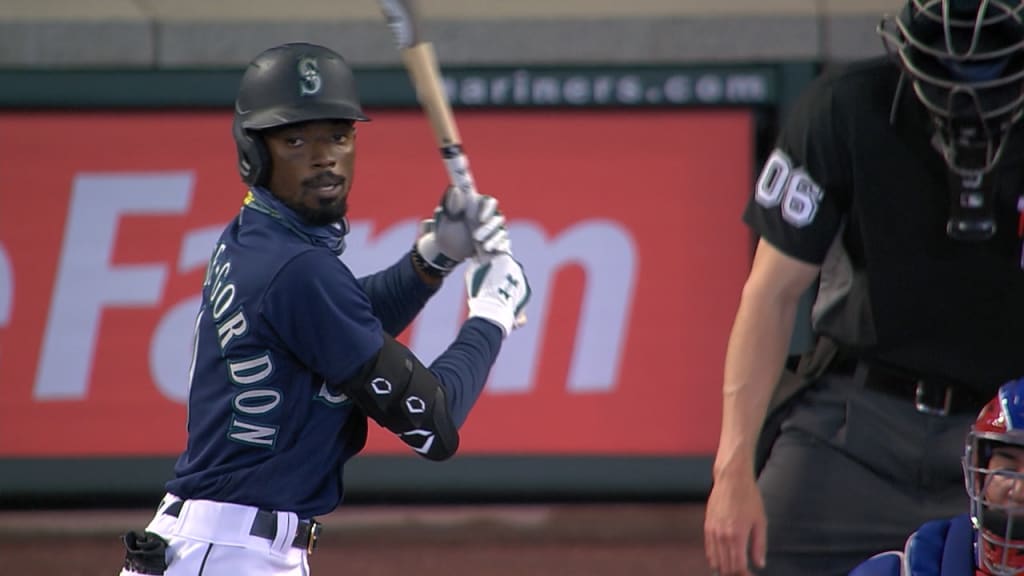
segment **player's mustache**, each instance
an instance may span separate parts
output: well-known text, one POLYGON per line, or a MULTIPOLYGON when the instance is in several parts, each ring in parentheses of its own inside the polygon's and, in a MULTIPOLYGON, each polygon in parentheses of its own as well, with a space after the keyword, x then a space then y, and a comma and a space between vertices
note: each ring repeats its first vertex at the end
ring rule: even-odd
POLYGON ((346 180, 345 176, 340 175, 329 172, 322 172, 310 178, 308 178, 302 181, 302 186, 306 188, 316 188, 330 186, 339 186, 344 184, 346 180))

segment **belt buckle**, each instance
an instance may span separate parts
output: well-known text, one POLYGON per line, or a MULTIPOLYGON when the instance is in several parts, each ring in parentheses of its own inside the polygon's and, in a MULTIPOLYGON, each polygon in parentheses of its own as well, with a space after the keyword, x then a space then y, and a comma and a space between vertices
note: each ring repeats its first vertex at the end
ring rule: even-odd
POLYGON ((307 554, 311 555, 317 547, 318 541, 321 531, 321 525, 316 519, 311 519, 310 530, 309 536, 306 548, 307 554))
POLYGON ((937 408, 930 405, 925 402, 925 382, 919 379, 916 384, 915 397, 915 409, 919 412, 932 415, 943 416, 948 416, 950 412, 953 391, 951 386, 946 386, 944 396, 942 408, 937 408))

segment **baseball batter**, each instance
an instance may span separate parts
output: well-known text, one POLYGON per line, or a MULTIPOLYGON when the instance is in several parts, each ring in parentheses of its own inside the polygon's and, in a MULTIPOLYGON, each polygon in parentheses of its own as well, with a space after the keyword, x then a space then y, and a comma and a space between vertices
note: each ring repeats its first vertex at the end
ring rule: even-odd
POLYGON ((531 294, 522 267, 513 258, 504 220, 494 199, 469 200, 450 188, 408 255, 380 273, 357 279, 344 263, 347 203, 354 176, 357 122, 365 121, 351 71, 339 54, 320 46, 296 43, 274 47, 257 56, 245 70, 237 97, 233 128, 242 179, 250 187, 238 216, 227 226, 212 253, 203 283, 202 304, 196 320, 189 389, 186 445, 155 516, 144 532, 127 533, 124 574, 210 575, 305 575, 320 532, 315 517, 333 511, 343 498, 343 465, 365 445, 368 417, 397 435, 416 453, 431 460, 449 459, 459 447, 459 429, 480 394, 502 344, 531 294), (412 321, 451 270, 465 258, 470 314, 454 342, 428 368, 394 338, 412 321))

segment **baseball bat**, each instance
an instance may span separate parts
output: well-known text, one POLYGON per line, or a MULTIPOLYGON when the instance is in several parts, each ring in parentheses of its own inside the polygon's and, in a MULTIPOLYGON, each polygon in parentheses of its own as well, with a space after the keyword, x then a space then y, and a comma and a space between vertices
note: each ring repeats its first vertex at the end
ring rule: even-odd
POLYGON ((451 183, 465 194, 470 206, 474 205, 479 195, 468 162, 450 104, 447 98, 441 78, 439 66, 433 44, 420 37, 418 15, 414 0, 378 0, 393 35, 421 106, 428 118, 451 183))
MULTIPOLYGON (((415 0, 378 0, 381 8, 401 55, 405 69, 409 75, 421 107, 427 116, 441 154, 451 184, 463 193, 469 209, 475 207, 479 196, 467 157, 462 147, 462 141, 441 78, 439 63, 432 43, 421 38, 419 31, 419 23, 415 0)), ((515 320, 518 327, 527 323, 526 313, 520 313, 515 320)))

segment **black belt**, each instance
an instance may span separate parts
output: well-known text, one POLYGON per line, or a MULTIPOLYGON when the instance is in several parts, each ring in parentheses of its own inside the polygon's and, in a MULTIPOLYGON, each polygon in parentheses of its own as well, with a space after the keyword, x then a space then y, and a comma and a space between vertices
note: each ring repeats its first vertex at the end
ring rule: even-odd
MULTIPOLYGON (((311 554, 316 548, 319 539, 321 524, 315 520, 301 520, 298 525, 295 536, 291 546, 304 549, 311 554)), ((259 509, 255 517, 249 533, 253 536, 264 538, 273 541, 277 534, 277 514, 271 511, 259 509)), ((171 503, 164 509, 163 513, 175 517, 179 516, 184 501, 178 500, 171 503)))
POLYGON ((943 416, 958 413, 978 413, 988 400, 971 390, 964 384, 912 376, 875 364, 865 364, 866 372, 864 384, 866 388, 911 401, 919 412, 943 416))

